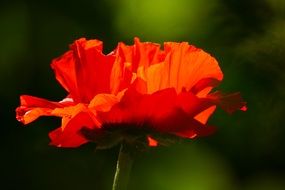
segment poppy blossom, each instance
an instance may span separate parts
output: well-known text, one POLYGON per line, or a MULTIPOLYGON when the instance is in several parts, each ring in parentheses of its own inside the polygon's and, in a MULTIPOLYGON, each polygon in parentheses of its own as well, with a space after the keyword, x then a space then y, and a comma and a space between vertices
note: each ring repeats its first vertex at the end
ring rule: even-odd
POLYGON ((212 92, 213 88, 220 84, 223 78, 223 74, 215 58, 202 50, 186 43, 165 42, 162 50, 159 44, 147 42, 143 43, 136 37, 134 44, 129 46, 120 42, 114 51, 106 55, 102 53, 103 43, 98 40, 87 40, 82 38, 76 41, 70 46, 70 50, 60 57, 53 60, 51 66, 55 73, 56 79, 68 93, 67 97, 61 101, 56 102, 25 95, 20 97, 20 105, 16 110, 18 120, 25 124, 32 122, 40 116, 57 116, 62 118, 62 125, 50 133, 51 144, 60 147, 77 147, 92 140, 103 147, 108 147, 123 140, 134 142, 145 142, 152 146, 162 143, 160 136, 170 135, 185 138, 192 138, 209 134, 213 132, 214 127, 207 124, 207 120, 213 113, 217 106, 229 113, 239 110, 246 111, 246 104, 242 99, 239 93, 225 94, 218 91, 212 92))

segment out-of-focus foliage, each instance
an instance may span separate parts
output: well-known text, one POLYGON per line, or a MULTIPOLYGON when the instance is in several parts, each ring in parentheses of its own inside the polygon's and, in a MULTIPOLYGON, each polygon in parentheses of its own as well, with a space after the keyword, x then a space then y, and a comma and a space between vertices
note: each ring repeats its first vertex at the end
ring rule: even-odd
POLYGON ((145 155, 144 154, 135 169, 130 189, 139 189, 137 190, 149 189, 153 190, 155 189, 172 190, 174 189, 179 190, 186 190, 190 189, 201 190, 225 190, 229 189, 233 190, 236 189, 236 183, 234 174, 226 160, 208 148, 202 143, 190 143, 192 144, 177 145, 169 148, 164 148, 160 150, 154 150, 145 155), (147 168, 144 162, 149 163, 147 168))
POLYGON ((117 7, 115 11, 114 25, 120 35, 125 38, 129 38, 131 36, 142 36, 146 39, 151 40, 156 40, 160 42, 167 40, 179 39, 181 40, 188 35, 193 39, 201 39, 208 34, 218 21, 219 19, 219 14, 216 14, 219 9, 219 1, 215 0, 215 1, 208 2, 204 0, 197 1, 193 0, 178 0, 174 1, 170 0, 146 0, 142 1, 134 0, 122 0, 117 2, 117 7))
POLYGON ((108 52, 115 47, 118 41, 131 42, 135 35, 146 41, 160 42, 167 41, 187 41, 209 52, 217 58, 225 75, 225 77, 220 89, 231 92, 239 90, 248 103, 248 111, 230 116, 221 111, 210 120, 211 124, 218 126, 218 132, 212 136, 191 141, 186 141, 182 144, 154 149, 138 156, 134 165, 130 185, 131 189, 184 190, 188 189, 205 190, 234 190, 243 189, 248 190, 267 189, 280 190, 285 188, 284 180, 285 172, 285 142, 284 138, 285 132, 283 117, 285 113, 284 97, 285 93, 285 1, 281 0, 250 1, 220 0, 211 1, 201 0, 122 0, 114 1, 108 0, 52 1, 13 0, 0 3, 0 113, 2 121, 1 125, 1 189, 101 189, 111 189, 118 148, 95 152, 94 145, 90 144, 79 149, 59 149, 48 146, 47 133, 61 122, 46 118, 34 123, 27 127, 22 127, 15 119, 14 109, 18 104, 19 94, 31 94, 53 100, 67 95, 58 85, 49 66, 50 61, 68 49, 68 44, 79 37, 98 38, 104 41, 104 51, 108 52))

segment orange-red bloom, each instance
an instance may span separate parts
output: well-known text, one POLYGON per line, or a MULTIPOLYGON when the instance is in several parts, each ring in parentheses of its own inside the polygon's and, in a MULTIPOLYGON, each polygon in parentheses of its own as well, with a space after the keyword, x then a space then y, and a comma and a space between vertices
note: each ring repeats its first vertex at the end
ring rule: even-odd
POLYGON ((142 139, 151 146, 157 146, 156 134, 165 135, 173 135, 186 138, 193 138, 197 136, 207 135, 213 131, 213 127, 206 125, 208 119, 218 106, 230 113, 238 109, 245 110, 245 104, 238 93, 226 95, 216 91, 211 93, 212 88, 217 86, 223 78, 223 74, 214 58, 202 50, 190 45, 185 42, 180 43, 166 42, 162 51, 160 45, 148 42, 144 43, 135 38, 135 44, 130 47, 120 42, 114 51, 107 55, 102 54, 103 43, 98 40, 89 40, 81 39, 77 40, 70 46, 70 50, 52 62, 51 66, 54 70, 56 78, 68 93, 67 97, 59 102, 54 102, 43 99, 25 95, 20 96, 21 105, 16 110, 18 120, 25 124, 32 122, 40 116, 57 116, 62 118, 62 125, 50 133, 51 144, 60 147, 77 147, 89 141, 94 141, 101 146, 108 146, 123 140, 135 142, 142 139))

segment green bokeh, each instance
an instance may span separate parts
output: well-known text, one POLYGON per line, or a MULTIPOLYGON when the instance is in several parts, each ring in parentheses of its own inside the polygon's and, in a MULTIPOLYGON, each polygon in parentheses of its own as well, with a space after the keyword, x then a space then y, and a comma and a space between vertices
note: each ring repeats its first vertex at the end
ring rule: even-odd
POLYGON ((174 1, 170 0, 146 0, 142 1, 136 0, 120 0, 117 4, 115 11, 114 25, 120 35, 124 38, 128 38, 131 36, 138 36, 150 40, 155 40, 159 42, 180 39, 187 35, 191 36, 192 39, 202 39, 216 23, 219 17, 214 13, 219 11, 218 2, 217 0, 209 2, 203 0, 199 1, 191 0, 178 0, 174 1))

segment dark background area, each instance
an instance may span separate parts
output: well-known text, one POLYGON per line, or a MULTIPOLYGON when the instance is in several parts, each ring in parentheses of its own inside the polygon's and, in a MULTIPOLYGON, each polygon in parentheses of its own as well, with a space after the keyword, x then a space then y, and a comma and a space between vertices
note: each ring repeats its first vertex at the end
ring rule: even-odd
POLYGON ((21 1, 12 0, 0 2, 0 110, 1 124, 0 189, 55 189, 94 189, 103 190, 111 189, 118 150, 118 146, 108 150, 96 150, 92 143, 77 149, 61 149, 49 146, 48 132, 60 125, 59 118, 42 118, 25 127, 15 120, 15 111, 21 94, 28 94, 57 101, 65 97, 66 93, 56 81, 49 65, 51 60, 68 50, 68 45, 80 37, 95 38, 104 41, 104 52, 109 53, 120 40, 132 45, 133 37, 138 36, 143 41, 151 41, 161 43, 165 41, 187 41, 205 50, 217 58, 225 75, 223 83, 219 88, 226 92, 240 91, 248 104, 248 111, 229 115, 220 110, 211 118, 210 123, 219 127, 214 135, 189 141, 167 147, 159 147, 143 153, 136 159, 131 176, 130 189, 167 190, 186 190, 190 189, 201 190, 250 190, 285 189, 285 131, 284 122, 285 106, 284 102, 285 92, 285 0, 213 0, 119 0, 41 1, 21 1))

